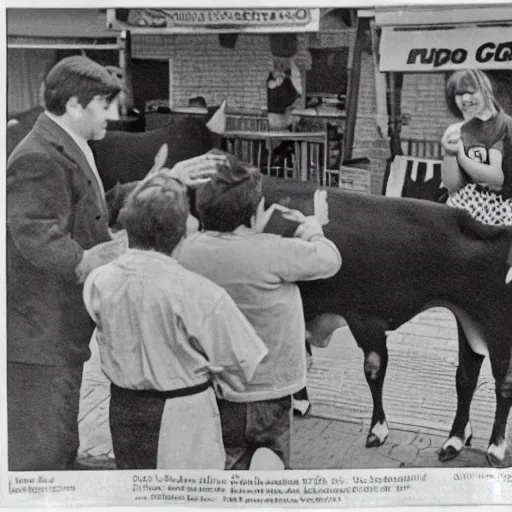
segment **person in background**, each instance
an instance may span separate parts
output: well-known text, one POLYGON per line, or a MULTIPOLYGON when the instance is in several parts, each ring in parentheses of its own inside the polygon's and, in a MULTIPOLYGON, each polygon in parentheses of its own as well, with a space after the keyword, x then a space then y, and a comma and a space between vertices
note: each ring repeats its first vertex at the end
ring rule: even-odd
POLYGON ((454 72, 447 81, 446 92, 447 104, 452 113, 463 120, 447 128, 441 140, 445 153, 442 170, 442 181, 450 193, 446 204, 467 210, 475 219, 487 224, 497 224, 512 225, 512 119, 504 113, 494 96, 489 78, 481 70, 469 69, 454 72))
POLYGON ((249 469, 253 456, 259 448, 267 448, 278 459, 281 468, 290 468, 290 444, 292 413, 291 395, 306 386, 305 322, 300 293, 295 281, 326 278, 335 274, 341 266, 341 257, 334 244, 325 238, 319 222, 313 217, 302 218, 293 238, 284 238, 278 235, 262 233, 262 221, 265 217, 261 172, 238 161, 228 154, 225 163, 218 166, 216 177, 196 189, 196 207, 204 230, 185 239, 178 256, 178 261, 187 268, 204 276, 226 289, 265 343, 269 352, 244 390, 240 391, 231 387, 223 388, 218 400, 227 459, 226 469, 249 469))
POLYGON ((198 97, 193 97, 188 100, 188 106, 191 107, 207 108, 207 104, 205 98, 202 96, 196 96, 198 97))
POLYGON ((110 107, 121 90, 121 83, 104 68, 82 55, 60 60, 49 72, 45 79, 44 90, 45 109, 26 138, 14 149, 7 163, 6 193, 7 197, 7 231, 6 246, 7 280, 7 401, 8 423, 8 466, 11 471, 52 470, 66 470, 74 467, 79 441, 77 424, 83 364, 90 356, 89 343, 94 326, 85 309, 82 298, 82 281, 97 262, 90 249, 99 244, 110 240, 107 224, 108 219, 103 187, 87 140, 104 138, 108 120, 113 114, 110 107))
MULTIPOLYGON (((225 388, 242 394, 261 360, 267 355, 267 348, 225 290, 180 265, 174 257, 185 235, 189 208, 185 187, 175 179, 174 169, 155 172, 134 187, 120 212, 118 222, 128 233, 130 249, 118 259, 91 272, 84 285, 84 299, 87 309, 97 325, 97 337, 102 369, 111 382, 110 426, 117 469, 225 469, 225 455, 218 409, 212 384, 222 395, 225 388)), ((216 155, 208 154, 190 161, 210 161, 209 168, 214 170, 216 155)))

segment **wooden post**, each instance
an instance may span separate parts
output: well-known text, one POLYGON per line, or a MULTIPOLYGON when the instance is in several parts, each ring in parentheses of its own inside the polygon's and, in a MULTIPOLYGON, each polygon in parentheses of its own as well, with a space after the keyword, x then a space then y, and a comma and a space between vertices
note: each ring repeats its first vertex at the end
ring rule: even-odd
POLYGON ((347 115, 345 127, 343 154, 339 164, 342 164, 344 160, 348 160, 352 158, 352 151, 357 114, 359 89, 360 85, 361 67, 362 56, 363 50, 367 41, 367 32, 369 29, 369 19, 365 18, 357 18, 356 38, 353 55, 352 68, 349 78, 349 85, 347 93, 347 115))
POLYGON ((121 114, 126 115, 133 107, 134 100, 133 99, 132 73, 131 62, 131 35, 130 31, 122 31, 120 37, 119 64, 120 67, 123 71, 126 89, 121 99, 121 114))
POLYGON ((401 76, 394 72, 390 72, 388 75, 389 89, 389 128, 390 142, 391 158, 398 154, 402 154, 401 147, 401 100, 400 102, 401 94, 401 84, 397 89, 397 82, 401 80, 401 76))

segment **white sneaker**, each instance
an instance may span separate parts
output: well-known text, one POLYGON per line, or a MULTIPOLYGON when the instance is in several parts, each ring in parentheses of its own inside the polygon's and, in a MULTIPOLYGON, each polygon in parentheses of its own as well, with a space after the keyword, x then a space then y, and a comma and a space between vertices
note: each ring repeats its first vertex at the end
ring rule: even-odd
POLYGON ((264 448, 258 448, 254 454, 251 460, 249 470, 284 470, 284 464, 282 460, 278 457, 276 453, 267 448, 263 447, 264 448))
POLYGON ((292 406, 294 413, 299 415, 303 417, 308 415, 311 409, 311 403, 307 400, 297 400, 292 398, 292 406))

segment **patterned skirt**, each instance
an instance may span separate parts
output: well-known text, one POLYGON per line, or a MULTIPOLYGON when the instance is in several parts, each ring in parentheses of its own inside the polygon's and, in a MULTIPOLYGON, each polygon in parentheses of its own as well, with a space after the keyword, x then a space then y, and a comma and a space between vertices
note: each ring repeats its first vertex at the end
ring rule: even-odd
POLYGON ((505 198, 500 194, 475 184, 470 183, 450 195, 446 202, 447 205, 464 209, 468 211, 473 218, 485 224, 496 225, 505 225, 512 226, 512 198, 505 198))

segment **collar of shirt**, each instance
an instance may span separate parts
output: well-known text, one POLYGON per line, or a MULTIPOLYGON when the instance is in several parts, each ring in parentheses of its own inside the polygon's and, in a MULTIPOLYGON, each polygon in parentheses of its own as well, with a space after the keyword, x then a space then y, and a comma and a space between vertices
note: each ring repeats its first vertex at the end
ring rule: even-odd
POLYGON ((95 163, 94 156, 90 147, 87 142, 87 140, 72 131, 69 127, 65 125, 59 117, 45 110, 45 115, 48 117, 59 126, 70 136, 80 149, 83 153, 98 183, 101 192, 104 199, 105 199, 105 193, 102 181, 95 163))
POLYGON ((136 262, 142 260, 146 261, 149 259, 154 260, 155 265, 159 263, 168 265, 169 264, 178 264, 175 258, 172 257, 154 250, 148 250, 132 248, 129 248, 124 254, 119 257, 117 261, 120 265, 124 265, 129 266, 132 262, 136 262))
POLYGON ((222 232, 210 230, 205 230, 186 238, 191 238, 194 236, 199 236, 202 234, 209 236, 220 238, 242 237, 246 237, 258 234, 255 230, 244 225, 239 225, 234 231, 230 232, 222 232))

